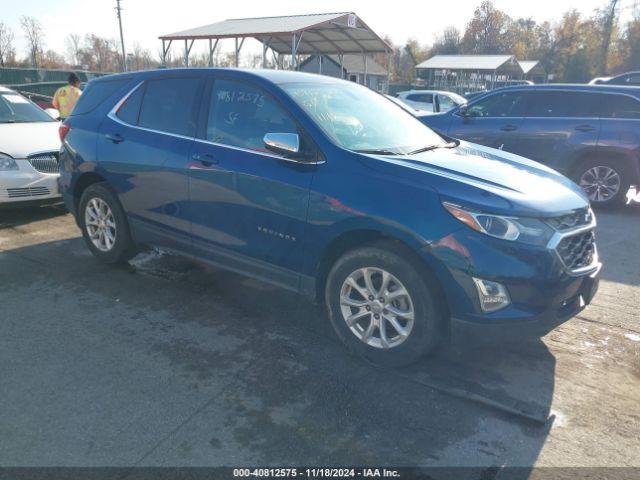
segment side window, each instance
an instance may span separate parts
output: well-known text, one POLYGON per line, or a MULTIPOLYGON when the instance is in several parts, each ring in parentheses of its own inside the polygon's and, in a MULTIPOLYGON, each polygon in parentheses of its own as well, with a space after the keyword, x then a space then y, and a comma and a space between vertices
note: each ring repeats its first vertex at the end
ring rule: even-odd
POLYGON ((601 111, 601 118, 607 118, 632 119, 640 119, 640 101, 625 95, 605 94, 603 99, 601 111))
POLYGON ((138 118, 144 92, 144 85, 140 85, 125 101, 116 112, 116 116, 124 122, 133 125, 138 125, 138 118))
POLYGON ((165 132, 183 135, 192 134, 194 125, 193 116, 194 105, 200 79, 196 78, 163 78, 148 81, 142 101, 138 122, 139 126, 165 132))
POLYGON ((474 117, 500 117, 523 116, 526 96, 523 92, 502 92, 484 98, 470 105, 467 111, 468 115, 474 117))
POLYGON ((407 97, 408 100, 413 101, 424 103, 432 104, 433 102, 433 95, 429 94, 412 94, 407 97))
POLYGON ((118 89, 126 84, 133 77, 126 77, 113 80, 98 80, 90 81, 79 98, 77 103, 73 109, 71 115, 78 115, 87 113, 91 111, 104 101, 118 89))
POLYGON ((640 85, 640 74, 628 74, 614 80, 608 83, 619 85, 628 85, 635 86, 640 85))
POLYGON ((600 95, 594 93, 565 91, 538 91, 532 93, 532 97, 527 110, 527 116, 534 117, 548 117, 565 118, 569 117, 580 118, 595 118, 599 116, 599 109, 600 95))
POLYGON ((445 112, 450 110, 456 106, 456 103, 449 97, 445 95, 438 95, 440 110, 441 112, 445 112))
POLYGON ((264 145, 263 139, 266 133, 298 133, 297 125, 285 111, 269 96, 261 90, 246 83, 227 80, 216 80, 212 88, 208 118, 206 136, 207 140, 227 145, 259 151, 267 151, 264 145))

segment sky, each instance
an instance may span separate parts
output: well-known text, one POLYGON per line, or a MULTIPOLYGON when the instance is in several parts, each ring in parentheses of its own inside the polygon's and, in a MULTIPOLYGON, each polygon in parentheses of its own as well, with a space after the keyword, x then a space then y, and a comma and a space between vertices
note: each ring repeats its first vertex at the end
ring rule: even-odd
MULTIPOLYGON (((481 0, 424 0, 420 1, 332 0, 315 1, 293 0, 238 0, 234 1, 206 0, 121 0, 125 41, 128 52, 137 43, 156 54, 160 48, 159 35, 170 33, 233 18, 353 11, 381 36, 389 35, 395 44, 403 44, 410 36, 424 43, 431 43, 436 35, 449 25, 454 25, 462 31, 481 0)), ((115 8, 116 0, 3 0, 0 19, 13 30, 19 57, 25 56, 26 48, 19 22, 21 15, 38 17, 44 28, 46 47, 65 53, 65 37, 70 33, 94 33, 101 36, 117 39, 119 35, 115 8)), ((515 18, 530 17, 537 21, 558 20, 566 10, 575 8, 587 15, 608 2, 604 0, 494 0, 495 6, 515 18)), ((637 0, 621 0, 624 15, 628 16, 637 0)), ((222 42, 222 51, 231 51, 233 39, 222 42)), ((194 52, 206 50, 206 41, 194 44, 194 52)), ((247 42, 247 51, 257 51, 257 45, 247 42)))

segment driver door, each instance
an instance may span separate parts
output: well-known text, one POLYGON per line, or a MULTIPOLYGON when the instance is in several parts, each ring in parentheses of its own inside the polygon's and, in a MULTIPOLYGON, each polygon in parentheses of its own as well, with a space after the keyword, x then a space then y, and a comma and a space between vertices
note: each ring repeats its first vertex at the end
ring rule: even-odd
POLYGON ((310 183, 316 167, 313 163, 298 161, 271 152, 265 148, 263 140, 266 133, 296 133, 301 135, 303 156, 313 157, 313 149, 296 122, 272 96, 252 83, 224 78, 209 78, 200 134, 192 151, 190 165, 190 201, 194 247, 198 254, 215 262, 257 277, 267 278, 289 288, 297 288, 302 261, 310 183))

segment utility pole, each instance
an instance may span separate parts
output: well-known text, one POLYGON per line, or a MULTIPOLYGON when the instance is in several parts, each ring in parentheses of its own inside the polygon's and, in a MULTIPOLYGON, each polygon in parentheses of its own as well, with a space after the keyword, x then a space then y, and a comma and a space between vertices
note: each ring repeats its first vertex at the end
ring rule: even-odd
POLYGON ((116 5, 117 3, 116 9, 119 26, 120 38, 121 42, 122 62, 123 71, 127 72, 127 64, 123 32, 122 22, 120 0, 116 0, 116 5))

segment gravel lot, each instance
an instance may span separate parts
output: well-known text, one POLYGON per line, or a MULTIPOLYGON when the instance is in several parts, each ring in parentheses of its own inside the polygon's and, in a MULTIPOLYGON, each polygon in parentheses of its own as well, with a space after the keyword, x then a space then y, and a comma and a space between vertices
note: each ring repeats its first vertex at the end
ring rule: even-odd
POLYGON ((538 342, 445 350, 413 367, 399 370, 379 369, 349 356, 336 339, 323 311, 291 293, 242 277, 155 252, 139 255, 127 269, 102 266, 90 255, 71 216, 58 207, 0 212, 0 466, 324 465, 640 466, 640 207, 599 214, 599 249, 605 264, 600 290, 591 307, 538 342))

